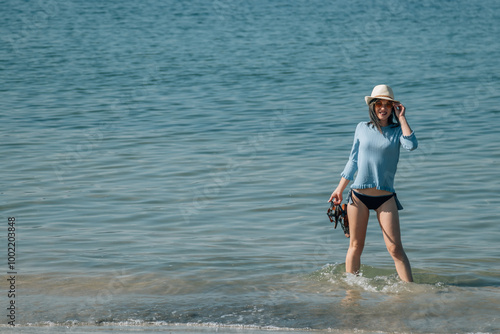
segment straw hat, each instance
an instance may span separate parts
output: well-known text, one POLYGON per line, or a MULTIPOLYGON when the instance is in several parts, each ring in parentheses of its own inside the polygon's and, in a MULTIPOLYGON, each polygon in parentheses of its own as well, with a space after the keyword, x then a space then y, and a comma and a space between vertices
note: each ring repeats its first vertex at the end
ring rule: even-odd
POLYGON ((365 96, 365 100, 368 105, 369 105, 372 100, 376 98, 378 99, 382 99, 392 101, 399 103, 399 101, 395 100, 393 91, 391 87, 387 85, 378 85, 376 86, 375 86, 371 94, 371 96, 365 96))

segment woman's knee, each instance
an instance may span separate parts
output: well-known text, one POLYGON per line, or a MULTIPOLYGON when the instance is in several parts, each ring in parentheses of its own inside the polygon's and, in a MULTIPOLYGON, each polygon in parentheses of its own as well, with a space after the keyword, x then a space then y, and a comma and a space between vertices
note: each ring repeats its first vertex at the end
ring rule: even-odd
POLYGON ((356 254, 361 255, 362 251, 363 253, 364 246, 364 242, 362 241, 355 240, 351 240, 349 247, 350 251, 356 254))
POLYGON ((388 245, 387 244, 387 249, 390 255, 394 258, 400 259, 404 258, 405 254, 404 250, 401 244, 396 244, 392 243, 388 245))

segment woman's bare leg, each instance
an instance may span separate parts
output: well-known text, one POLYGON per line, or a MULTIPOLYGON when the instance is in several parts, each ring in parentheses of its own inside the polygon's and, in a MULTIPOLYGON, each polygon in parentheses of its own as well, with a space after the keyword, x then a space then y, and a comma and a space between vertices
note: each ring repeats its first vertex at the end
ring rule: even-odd
POLYGON ((346 258, 346 272, 356 274, 359 272, 361 263, 360 259, 364 246, 369 215, 369 209, 353 194, 352 196, 353 200, 353 204, 349 204, 347 209, 348 211, 350 238, 350 243, 346 258))
POLYGON ((413 282, 411 267, 402 245, 400 229, 399 215, 396 202, 394 198, 391 198, 377 209, 377 215, 384 237, 387 249, 392 257, 394 261, 397 272, 402 281, 413 282))

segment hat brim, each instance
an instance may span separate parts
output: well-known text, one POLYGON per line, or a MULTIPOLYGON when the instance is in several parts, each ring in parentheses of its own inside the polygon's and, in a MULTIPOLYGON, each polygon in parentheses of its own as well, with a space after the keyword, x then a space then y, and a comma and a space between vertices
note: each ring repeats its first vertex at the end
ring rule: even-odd
POLYGON ((365 96, 365 101, 368 106, 370 104, 372 100, 377 99, 392 101, 398 103, 400 103, 400 101, 392 99, 388 97, 379 97, 365 96))

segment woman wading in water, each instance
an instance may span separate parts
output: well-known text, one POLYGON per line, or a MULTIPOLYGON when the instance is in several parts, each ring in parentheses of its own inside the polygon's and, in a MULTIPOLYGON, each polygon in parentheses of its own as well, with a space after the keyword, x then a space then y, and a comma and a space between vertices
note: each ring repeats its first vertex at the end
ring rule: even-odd
POLYGON ((343 192, 350 181, 355 180, 349 189, 347 212, 349 219, 350 243, 346 258, 346 272, 356 274, 360 271, 360 260, 364 246, 369 215, 369 210, 375 210, 382 230, 386 246, 395 263, 396 270, 401 279, 408 282, 413 282, 410 264, 402 245, 398 210, 403 208, 398 199, 393 186, 399 158, 400 146, 409 151, 416 149, 418 145, 417 140, 406 119, 405 108, 400 102, 395 100, 392 89, 386 85, 378 85, 373 90, 371 96, 366 96, 365 100, 369 108, 370 122, 362 122, 358 124, 355 132, 353 145, 349 159, 341 175, 341 180, 329 199, 336 205, 341 204, 343 197, 343 192))

